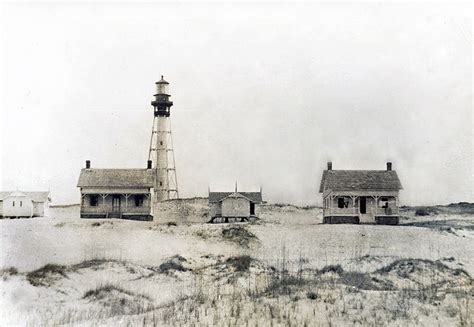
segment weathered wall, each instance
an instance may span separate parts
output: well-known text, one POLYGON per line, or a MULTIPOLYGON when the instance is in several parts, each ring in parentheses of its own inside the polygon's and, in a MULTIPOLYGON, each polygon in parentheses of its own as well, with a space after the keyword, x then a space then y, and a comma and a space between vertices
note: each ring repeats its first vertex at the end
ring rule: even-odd
POLYGON ((211 219, 213 217, 220 216, 222 213, 222 206, 220 202, 209 203, 210 209, 210 215, 211 219))
POLYGON ((236 198, 228 197, 222 201, 222 217, 248 217, 250 214, 250 203, 247 199, 243 198, 236 198))

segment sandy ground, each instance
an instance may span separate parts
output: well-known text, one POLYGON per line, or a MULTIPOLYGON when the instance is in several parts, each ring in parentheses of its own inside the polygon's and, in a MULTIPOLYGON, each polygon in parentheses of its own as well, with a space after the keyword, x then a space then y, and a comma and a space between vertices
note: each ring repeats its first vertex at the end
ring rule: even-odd
MULTIPOLYGON (((401 226, 350 225, 322 225, 322 209, 267 205, 263 210, 260 221, 250 224, 240 224, 255 238, 249 239, 230 239, 222 236, 229 223, 219 225, 179 223, 175 226, 156 222, 141 222, 118 220, 78 219, 78 206, 52 208, 52 218, 0 220, 1 247, 0 264, 3 269, 3 278, 1 282, 2 320, 14 325, 47 324, 54 318, 59 323, 78 323, 75 317, 81 315, 80 324, 94 325, 98 318, 110 317, 98 324, 114 325, 127 322, 121 318, 126 312, 83 314, 91 311, 91 300, 83 295, 89 290, 108 284, 118 285, 126 291, 107 289, 126 298, 121 306, 127 308, 127 289, 143 295, 147 306, 164 305, 196 289, 196 271, 205 271, 205 276, 224 275, 225 270, 214 270, 228 258, 247 255, 258 263, 252 272, 255 284, 258 275, 270 269, 278 269, 283 261, 289 271, 297 271, 304 261, 304 272, 310 272, 332 265, 339 265, 346 271, 373 272, 399 259, 412 258, 442 262, 454 270, 461 269, 471 276, 474 275, 474 245, 473 214, 461 212, 440 212, 430 217, 417 217, 407 208, 401 226), (65 266, 64 275, 51 273, 41 280, 44 285, 33 285, 27 274, 48 264, 65 266), (156 268, 174 256, 183 257, 186 269, 167 274, 156 268), (436 225, 428 224, 420 226, 415 224, 432 221, 447 222, 436 225), (6 273, 9 267, 14 267, 19 273, 6 273), (84 261, 101 260, 81 266, 84 261)), ((307 307, 313 305, 307 299, 296 302, 305 322, 316 326, 317 313, 312 319, 307 307)), ((211 317, 207 310, 193 321, 197 323, 220 325, 218 321, 205 320, 211 317)), ((344 316, 335 313, 333 322, 326 320, 320 325, 343 324, 348 322, 344 316)), ((203 208, 196 209, 195 202, 187 215, 202 215, 203 208)), ((376 318, 360 316, 361 322, 377 323, 376 318)), ((184 326, 192 321, 174 317, 184 326)), ((422 319, 413 324, 428 325, 432 322, 429 318, 425 324, 422 319)), ((245 321, 257 324, 259 319, 253 317, 245 321)), ((457 323, 463 319, 453 318, 448 323, 457 323)), ((132 296, 131 303, 137 303, 137 298, 132 296)), ((131 304, 130 312, 138 313, 131 304)), ((102 306, 110 309, 110 301, 102 306)), ((472 292, 471 280, 467 285, 472 292)), ((468 304, 469 312, 473 301, 468 304)), ((444 318, 440 312, 438 319, 444 318)))

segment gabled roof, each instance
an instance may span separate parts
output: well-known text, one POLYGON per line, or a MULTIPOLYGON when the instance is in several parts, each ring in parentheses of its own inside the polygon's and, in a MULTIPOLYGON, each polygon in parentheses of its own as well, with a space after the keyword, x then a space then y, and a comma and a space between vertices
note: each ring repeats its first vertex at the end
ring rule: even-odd
POLYGON ((5 192, 0 192, 0 200, 2 200, 8 197, 13 196, 24 196, 28 197, 34 202, 41 202, 52 201, 49 197, 49 192, 33 192, 13 191, 3 191, 5 192))
POLYGON ((341 191, 355 191, 359 190, 370 191, 397 191, 403 188, 396 172, 392 170, 324 170, 322 177, 319 191, 321 194, 324 190, 341 191))
POLYGON ((226 198, 230 196, 240 195, 248 199, 252 202, 257 203, 261 203, 262 201, 262 196, 261 192, 209 192, 209 201, 210 203, 215 202, 219 202, 226 198))
POLYGON ((155 175, 154 170, 150 169, 82 169, 79 178, 77 186, 80 187, 133 187, 150 188, 154 186, 154 177, 155 175))

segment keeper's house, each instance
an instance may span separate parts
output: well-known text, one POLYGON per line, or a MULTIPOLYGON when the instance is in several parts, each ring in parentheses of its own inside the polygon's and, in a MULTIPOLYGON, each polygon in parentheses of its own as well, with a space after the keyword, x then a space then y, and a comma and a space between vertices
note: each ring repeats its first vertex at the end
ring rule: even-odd
POLYGON ((151 167, 151 163, 149 160, 147 169, 92 169, 90 165, 90 161, 86 161, 86 168, 82 169, 79 177, 78 184, 81 194, 81 208, 80 212, 81 218, 114 218, 144 220, 153 220, 152 204, 152 200, 155 172, 151 167))
POLYGON ((229 218, 235 221, 249 221, 249 219, 258 217, 258 206, 263 202, 261 189, 259 192, 238 192, 237 189, 233 192, 209 192, 209 201, 211 222, 229 222, 229 218))
POLYGON ((323 173, 319 191, 323 197, 323 223, 370 223, 396 225, 399 221, 399 191, 403 188, 396 172, 392 170, 392 164, 388 161, 386 170, 333 170, 331 161, 326 169, 323 173))

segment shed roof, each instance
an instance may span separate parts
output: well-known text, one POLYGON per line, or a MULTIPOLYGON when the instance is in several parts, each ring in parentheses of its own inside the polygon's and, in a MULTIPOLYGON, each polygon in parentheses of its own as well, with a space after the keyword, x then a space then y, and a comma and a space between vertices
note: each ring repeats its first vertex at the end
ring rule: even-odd
POLYGON ((154 186, 154 177, 155 175, 154 170, 150 169, 82 169, 79 178, 77 186, 80 187, 142 187, 150 188, 154 186))
POLYGON ((2 191, 4 192, 0 192, 0 200, 2 200, 10 196, 25 196, 29 197, 32 201, 37 202, 41 202, 52 201, 49 197, 49 192, 33 192, 13 191, 2 191))
POLYGON ((324 170, 322 177, 319 191, 321 194, 324 190, 341 191, 355 191, 359 190, 370 191, 397 191, 403 188, 396 172, 392 170, 324 170))
POLYGON ((233 194, 239 194, 247 198, 251 201, 257 203, 263 202, 262 201, 262 196, 261 192, 209 192, 209 201, 210 203, 215 202, 219 202, 223 200, 225 198, 233 194))

